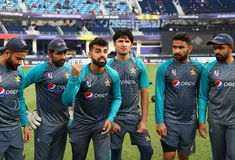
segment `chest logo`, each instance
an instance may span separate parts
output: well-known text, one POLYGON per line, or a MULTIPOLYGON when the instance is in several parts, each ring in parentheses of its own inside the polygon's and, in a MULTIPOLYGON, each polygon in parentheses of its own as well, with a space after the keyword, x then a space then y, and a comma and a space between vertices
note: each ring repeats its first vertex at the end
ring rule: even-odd
POLYGON ((106 87, 110 87, 111 85, 111 83, 109 79, 106 79, 105 83, 106 87))
POLYGON ((136 69, 133 67, 131 68, 130 69, 131 74, 136 74, 136 69))
POLYGON ((16 82, 19 83, 21 82, 21 77, 18 75, 16 75, 15 78, 16 82))
POLYGON ((70 78, 70 74, 67 72, 66 71, 65 76, 68 80, 70 78))
POLYGON ((191 72, 191 75, 196 75, 196 73, 195 69, 193 69, 189 72, 191 72))

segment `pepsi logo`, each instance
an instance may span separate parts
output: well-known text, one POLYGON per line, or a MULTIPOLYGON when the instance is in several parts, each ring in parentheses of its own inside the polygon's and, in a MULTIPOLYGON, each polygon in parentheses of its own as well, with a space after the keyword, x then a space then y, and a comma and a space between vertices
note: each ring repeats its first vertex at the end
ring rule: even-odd
POLYGON ((0 97, 4 96, 5 92, 5 89, 1 87, 0 88, 0 97))
POLYGON ((93 93, 89 91, 88 91, 84 93, 86 99, 90 100, 93 99, 93 93))
POLYGON ((221 89, 222 87, 222 82, 220 80, 216 80, 215 83, 215 85, 217 89, 221 89))
POLYGON ((56 85, 52 83, 51 82, 48 86, 48 88, 50 91, 54 91, 56 89, 56 85))
POLYGON ((172 86, 176 88, 179 88, 180 84, 180 81, 179 80, 175 80, 172 82, 172 86))

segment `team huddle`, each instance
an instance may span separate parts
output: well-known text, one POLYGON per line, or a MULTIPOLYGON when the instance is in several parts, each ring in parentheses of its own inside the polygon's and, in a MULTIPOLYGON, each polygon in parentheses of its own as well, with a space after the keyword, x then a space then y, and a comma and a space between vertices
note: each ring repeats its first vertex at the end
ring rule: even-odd
MULTIPOLYGON (((115 32, 113 40, 116 56, 108 61, 108 42, 101 38, 96 38, 90 42, 88 55, 91 60, 89 64, 83 66, 79 64, 70 65, 66 63, 66 52, 68 48, 63 39, 53 39, 48 45, 48 61, 33 67, 25 74, 19 66, 27 55, 28 47, 24 40, 17 38, 10 39, 6 45, 0 48, 1 52, 0 61, 0 160, 23 160, 23 143, 28 143, 31 137, 30 126, 34 131, 34 160, 63 160, 68 133, 72 149, 72 160, 85 160, 87 155, 90 141, 93 140, 95 160, 122 160, 122 146, 125 134, 129 133, 132 145, 137 145, 141 160, 150 160, 154 152, 151 143, 151 139, 147 129, 147 119, 149 102, 148 87, 150 83, 145 65, 140 59, 130 55, 134 39, 131 30, 120 30, 115 32), (34 112, 30 113, 27 109, 22 90, 35 83, 36 97, 36 107, 34 112), (71 122, 69 108, 74 108, 73 118, 71 122), (21 128, 23 126, 23 137, 21 128)), ((178 32, 173 38, 172 44, 173 58, 160 65, 156 75, 155 114, 157 126, 156 131, 161 137, 161 142, 164 160, 171 160, 175 158, 177 151, 179 160, 187 160, 191 154, 195 152, 195 138, 197 127, 201 136, 205 138, 207 129, 205 124, 206 114, 208 105, 208 118, 213 160, 230 160, 235 159, 235 154, 232 148, 235 143, 235 103, 233 99, 235 77, 234 73, 235 65, 232 53, 234 45, 232 37, 223 33, 216 36, 213 40, 209 41, 207 45, 213 45, 216 61, 204 66, 200 63, 189 58, 189 54, 192 50, 191 36, 184 32, 178 32)))

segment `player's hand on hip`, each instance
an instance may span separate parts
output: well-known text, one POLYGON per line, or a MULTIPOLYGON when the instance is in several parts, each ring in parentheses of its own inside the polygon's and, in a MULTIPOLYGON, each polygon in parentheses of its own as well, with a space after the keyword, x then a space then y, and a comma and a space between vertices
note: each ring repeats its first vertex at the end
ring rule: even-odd
POLYGON ((112 126, 111 133, 115 133, 121 131, 121 127, 120 126, 117 122, 113 122, 112 126))
POLYGON ((138 132, 139 133, 143 133, 147 131, 147 122, 143 120, 141 120, 138 125, 137 133, 138 132))
POLYGON ((163 137, 167 136, 167 128, 165 124, 163 123, 159 124, 157 124, 156 131, 160 136, 165 136, 163 137))
POLYGON ((28 119, 30 128, 33 129, 38 129, 36 128, 40 126, 41 118, 41 116, 40 118, 36 111, 32 112, 32 113, 27 111, 28 119))
POLYGON ((203 123, 199 123, 198 127, 199 135, 203 138, 205 139, 206 137, 207 132, 206 127, 207 126, 203 123))
POLYGON ((31 137, 31 130, 30 132, 29 126, 24 126, 23 131, 24 137, 24 141, 23 139, 24 143, 28 143, 30 141, 31 137))
POLYGON ((72 64, 72 73, 73 77, 78 77, 80 74, 82 70, 82 65, 78 64, 74 64, 73 66, 72 64))
POLYGON ((103 129, 101 133, 103 135, 108 135, 110 133, 112 126, 112 122, 111 121, 107 119, 105 122, 104 127, 103 125, 103 129))

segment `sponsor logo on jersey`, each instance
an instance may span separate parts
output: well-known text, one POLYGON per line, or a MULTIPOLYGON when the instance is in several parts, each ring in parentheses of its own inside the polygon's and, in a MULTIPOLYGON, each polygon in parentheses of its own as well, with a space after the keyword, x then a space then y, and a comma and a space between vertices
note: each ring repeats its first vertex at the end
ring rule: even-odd
POLYGON ((48 85, 48 90, 53 91, 57 91, 58 92, 63 91, 66 87, 66 85, 58 85, 51 83, 49 84, 48 85))
POLYGON ((128 85, 136 84, 135 80, 121 80, 121 85, 125 84, 128 85))
POLYGON ((85 98, 89 100, 92 100, 93 98, 93 93, 89 91, 88 91, 84 93, 85 98))
POLYGON ((0 97, 3 97, 5 95, 14 95, 18 94, 18 90, 17 89, 13 90, 5 90, 4 88, 0 87, 0 97))
POLYGON ((48 88, 50 91, 54 91, 56 89, 56 85, 52 83, 50 83, 49 85, 48 83, 48 88))
POLYGON ((96 93, 94 94, 90 91, 88 91, 84 93, 84 95, 85 99, 90 100, 94 99, 101 98, 101 99, 107 97, 108 95, 108 93, 96 93))
POLYGON ((215 85, 217 89, 221 89, 223 85, 223 84, 220 80, 216 80, 215 83, 215 85))
POLYGON ((176 88, 179 88, 180 84, 180 81, 179 80, 175 80, 172 82, 172 86, 176 88))
POLYGON ((185 81, 173 80, 172 85, 173 87, 178 88, 184 86, 195 86, 195 82, 185 81))
POLYGON ((215 83, 216 88, 218 89, 222 89, 224 87, 235 87, 235 82, 223 82, 219 80, 216 80, 215 83))
POLYGON ((1 87, 0 88, 0 97, 4 96, 5 92, 5 89, 1 87))

